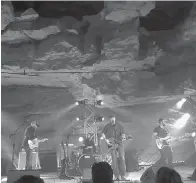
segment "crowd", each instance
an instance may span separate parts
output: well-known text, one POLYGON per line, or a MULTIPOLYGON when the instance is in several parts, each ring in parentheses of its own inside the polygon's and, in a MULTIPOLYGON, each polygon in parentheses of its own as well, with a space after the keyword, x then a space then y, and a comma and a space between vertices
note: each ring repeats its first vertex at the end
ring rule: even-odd
MULTIPOLYGON (((148 178, 144 176, 141 177, 140 182, 143 183, 183 183, 181 177, 178 172, 177 172, 173 169, 166 167, 161 167, 157 172, 155 176, 149 176, 148 178)), ((98 162, 100 163, 95 163, 92 167, 92 182, 95 183, 113 183, 113 171, 110 165, 106 162, 98 162)), ((14 182, 15 183, 44 183, 44 180, 38 177, 35 177, 30 175, 26 175, 22 177, 14 182)), ((135 181, 133 182, 137 182, 139 181, 135 181)))

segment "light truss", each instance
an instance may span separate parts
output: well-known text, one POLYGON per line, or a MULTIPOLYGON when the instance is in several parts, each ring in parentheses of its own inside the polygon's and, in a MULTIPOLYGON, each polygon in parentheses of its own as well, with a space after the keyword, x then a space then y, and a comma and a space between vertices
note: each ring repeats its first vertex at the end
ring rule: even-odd
POLYGON ((84 111, 83 116, 84 114, 84 132, 86 137, 88 135, 86 134, 91 134, 94 141, 94 143, 97 147, 98 143, 97 128, 96 122, 94 118, 95 112, 95 107, 96 107, 95 103, 93 104, 85 104, 84 107, 85 108, 84 111), (90 113, 89 115, 87 112, 87 111, 90 113))

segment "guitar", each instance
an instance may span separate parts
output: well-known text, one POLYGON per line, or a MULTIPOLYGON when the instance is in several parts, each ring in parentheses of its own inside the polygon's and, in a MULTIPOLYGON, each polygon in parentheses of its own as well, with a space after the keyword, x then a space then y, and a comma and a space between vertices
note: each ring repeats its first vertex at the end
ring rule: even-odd
MULTIPOLYGON (((108 138, 110 139, 105 139, 107 144, 108 144, 108 146, 109 150, 113 150, 118 148, 118 145, 122 142, 113 138, 108 138)), ((131 140, 132 140, 132 136, 130 135, 126 136, 126 137, 122 139, 122 141, 131 140)))
POLYGON ((63 149, 64 157, 64 158, 61 163, 61 168, 60 179, 71 179, 73 178, 69 175, 73 172, 74 169, 75 171, 75 167, 73 163, 69 160, 68 153, 68 144, 66 143, 67 148, 65 152, 65 149, 64 144, 62 140, 61 145, 63 149))
POLYGON ((156 144, 158 148, 158 149, 162 149, 166 146, 170 146, 171 144, 171 142, 176 141, 180 141, 189 137, 192 136, 192 133, 187 133, 183 136, 175 138, 171 136, 166 136, 168 137, 156 139, 156 144))
POLYGON ((28 142, 29 148, 33 150, 34 149, 39 147, 39 143, 42 142, 44 142, 48 140, 47 138, 42 139, 38 139, 36 138, 32 140, 28 140, 28 142))

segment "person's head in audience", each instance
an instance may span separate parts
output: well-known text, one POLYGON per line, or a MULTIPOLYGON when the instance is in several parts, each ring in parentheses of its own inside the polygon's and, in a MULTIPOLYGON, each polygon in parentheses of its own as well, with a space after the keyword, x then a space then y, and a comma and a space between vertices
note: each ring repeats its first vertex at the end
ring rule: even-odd
POLYGON ((43 179, 41 179, 41 178, 30 175, 25 175, 19 178, 19 179, 14 182, 15 183, 44 183, 43 179))
POLYGON ((157 172, 156 176, 155 183, 183 183, 181 177, 178 172, 177 172, 173 169, 166 167, 161 167, 157 172))
POLYGON ((110 165, 106 162, 100 162, 93 164, 92 169, 92 177, 93 183, 112 183, 113 181, 113 171, 110 165))

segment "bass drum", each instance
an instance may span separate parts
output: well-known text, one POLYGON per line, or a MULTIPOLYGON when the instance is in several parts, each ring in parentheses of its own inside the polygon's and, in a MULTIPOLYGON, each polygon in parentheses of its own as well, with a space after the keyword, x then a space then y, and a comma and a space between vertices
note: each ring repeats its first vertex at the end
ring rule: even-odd
POLYGON ((92 165, 97 162, 96 161, 96 160, 94 156, 90 155, 87 155, 85 154, 81 156, 78 160, 78 165, 79 169, 81 172, 82 173, 84 169, 91 169, 92 165))

